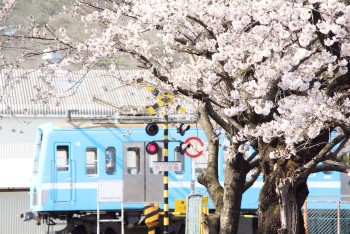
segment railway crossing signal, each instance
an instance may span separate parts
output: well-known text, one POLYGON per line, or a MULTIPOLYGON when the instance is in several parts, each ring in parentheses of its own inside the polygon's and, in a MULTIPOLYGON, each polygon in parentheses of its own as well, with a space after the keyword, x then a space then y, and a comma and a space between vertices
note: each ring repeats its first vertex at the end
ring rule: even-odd
MULTIPOLYGON (((146 144, 146 152, 151 155, 157 154, 160 148, 156 141, 151 141, 146 144)), ((154 136, 158 134, 159 130, 157 123, 153 122, 147 124, 145 129, 146 133, 150 136, 154 136)), ((177 129, 177 133, 178 133, 182 136, 184 136, 186 131, 190 129, 190 126, 183 123, 180 123, 180 125, 177 129)), ((191 146, 190 143, 180 141, 180 144, 178 148, 178 152, 182 153, 180 154, 185 154, 186 149, 187 149, 191 146)))
POLYGON ((146 133, 150 136, 154 136, 158 133, 159 129, 158 125, 156 123, 152 122, 153 123, 148 123, 145 130, 146 130, 146 133))
MULTIPOLYGON (((151 122, 153 123, 148 123, 145 129, 146 133, 150 136, 154 136, 158 134, 159 130, 157 123, 151 122)), ((159 150, 159 145, 154 141, 147 143, 146 148, 146 152, 151 155, 157 154, 159 150)))
POLYGON ((159 145, 154 141, 147 143, 146 148, 146 152, 151 155, 157 154, 159 150, 159 145))
POLYGON ((178 152, 182 153, 180 154, 185 154, 186 151, 189 147, 190 149, 190 144, 189 143, 181 142, 180 143, 180 144, 178 148, 178 152))
POLYGON ((177 128, 177 132, 182 136, 184 136, 185 132, 190 129, 190 125, 185 126, 184 123, 181 123, 179 127, 177 128))
MULTIPOLYGON (((169 192, 168 187, 169 175, 167 170, 165 170, 163 176, 164 187, 163 191, 164 197, 164 216, 163 220, 164 230, 163 234, 168 234, 169 228, 169 209, 168 202, 169 198, 168 196, 169 192)), ((168 158, 168 145, 169 141, 168 134, 168 115, 165 115, 164 130, 164 140, 163 138, 164 146, 163 153, 164 161, 164 165, 167 165, 169 163, 168 158)), ((157 109, 165 103, 168 105, 174 97, 174 94, 166 94, 165 99, 162 95, 160 100, 156 104, 152 106, 147 109, 150 114, 154 114, 157 109)), ((146 152, 152 155, 158 153, 159 149, 159 145, 154 141, 147 143, 146 148, 146 152)), ((146 129, 146 133, 150 136, 156 136, 159 130, 157 123, 153 123, 147 124, 146 129)), ((190 126, 185 126, 182 122, 177 130, 177 131, 181 136, 185 135, 185 132, 190 129, 190 126)), ((186 150, 190 144, 185 143, 180 141, 180 146, 179 148, 182 155, 186 150)), ((157 89, 153 88, 153 92, 158 91, 157 89)), ((151 229, 149 233, 154 233, 151 229)), ((151 223, 149 227, 154 226, 151 223)), ((154 93, 157 97, 159 99, 157 94, 154 93)))
MULTIPOLYGON (((151 86, 147 86, 146 89, 147 91, 151 93, 157 98, 157 102, 151 106, 150 106, 146 109, 149 114, 154 115, 158 109, 165 105, 171 105, 173 104, 173 100, 175 96, 178 92, 176 91, 164 93, 159 91, 156 87, 151 86)), ((178 105, 176 109, 178 113, 185 113, 186 111, 187 110, 183 107, 179 106, 178 105)))

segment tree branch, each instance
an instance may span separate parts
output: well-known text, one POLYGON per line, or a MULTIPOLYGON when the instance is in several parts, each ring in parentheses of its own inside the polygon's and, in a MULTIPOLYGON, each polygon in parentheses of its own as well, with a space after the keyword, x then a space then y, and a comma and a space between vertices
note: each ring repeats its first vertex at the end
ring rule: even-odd
POLYGON ((305 176, 306 177, 309 175, 319 162, 321 162, 324 157, 330 152, 332 148, 340 142, 345 139, 345 135, 341 134, 339 134, 331 141, 327 143, 319 153, 311 160, 303 166, 296 170, 294 174, 297 175, 296 178, 297 179, 298 179, 305 176))
POLYGON ((317 165, 312 171, 312 173, 322 172, 329 171, 336 171, 345 173, 349 173, 350 171, 350 165, 346 165, 345 163, 337 162, 331 160, 327 160, 321 165, 317 165))
POLYGON ((246 181, 246 182, 244 186, 244 192, 249 188, 252 186, 259 176, 262 170, 262 168, 260 167, 256 167, 253 171, 250 178, 247 180, 246 181))

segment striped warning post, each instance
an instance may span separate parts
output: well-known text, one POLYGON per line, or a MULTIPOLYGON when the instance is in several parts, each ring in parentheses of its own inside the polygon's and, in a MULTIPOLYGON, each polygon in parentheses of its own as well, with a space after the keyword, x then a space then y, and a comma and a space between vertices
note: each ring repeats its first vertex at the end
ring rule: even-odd
MULTIPOLYGON (((163 220, 164 230, 163 234, 168 234, 169 226, 169 216, 168 197, 168 171, 164 171, 164 192, 163 190, 164 196, 164 215, 163 220)), ((165 116, 164 131, 164 152, 163 154, 164 158, 164 162, 168 162, 168 116, 165 116)))
POLYGON ((148 228, 148 234, 155 234, 155 229, 159 222, 159 205, 156 203, 148 203, 150 204, 146 204, 144 208, 145 222, 148 228))

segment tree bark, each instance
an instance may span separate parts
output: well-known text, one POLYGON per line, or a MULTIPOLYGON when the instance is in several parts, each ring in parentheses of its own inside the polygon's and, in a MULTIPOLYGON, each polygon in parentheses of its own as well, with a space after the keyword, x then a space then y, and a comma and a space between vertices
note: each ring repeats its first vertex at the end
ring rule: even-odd
POLYGON ((259 233, 264 234, 276 233, 281 234, 296 234, 305 233, 304 223, 302 211, 302 207, 308 195, 308 189, 305 181, 298 181, 290 182, 293 180, 289 177, 285 178, 276 178, 264 184, 260 194, 259 213, 259 233))
POLYGON ((272 175, 269 176, 265 175, 264 184, 260 192, 259 198, 258 219, 258 230, 260 234, 272 234, 277 233, 278 229, 280 225, 280 208, 278 198, 275 187, 276 183, 276 178, 272 175))
POLYGON ((268 155, 271 150, 275 150, 278 144, 273 146, 269 145, 262 147, 260 152, 264 152, 262 155, 262 166, 264 177, 264 184, 260 192, 259 203, 259 213, 258 225, 259 233, 264 234, 272 234, 276 233, 291 234, 303 233, 305 232, 301 209, 308 195, 308 191, 306 182, 307 178, 307 175, 299 175, 298 172, 303 165, 303 163, 295 160, 282 158, 278 159, 270 159, 268 155))
POLYGON ((224 234, 234 234, 238 232, 238 228, 242 196, 245 190, 246 175, 250 170, 249 163, 244 158, 242 153, 238 153, 236 147, 231 147, 226 165, 224 176, 224 189, 220 184, 218 180, 218 137, 214 134, 215 132, 209 118, 208 110, 204 104, 199 109, 201 125, 206 134, 208 141, 208 167, 199 174, 198 178, 198 182, 205 186, 215 206, 215 213, 209 216, 207 220, 209 229, 209 234, 215 234, 219 233, 224 234))
POLYGON ((297 202, 294 189, 290 178, 285 178, 287 179, 282 179, 277 183, 276 188, 277 195, 279 196, 280 202, 281 227, 278 231, 279 234, 298 234, 299 232, 299 216, 298 211, 297 202))
MULTIPOLYGON (((249 171, 249 165, 241 153, 237 153, 233 158, 226 163, 224 182, 224 204, 223 208, 221 212, 220 223, 220 234, 234 234, 238 232, 238 227, 240 215, 241 201, 242 203, 242 196, 244 192, 246 176, 249 171)), ((234 152, 230 153, 233 154, 234 152)))
POLYGON ((218 151, 219 143, 217 137, 214 132, 214 129, 210 121, 208 113, 206 108, 204 105, 199 107, 200 118, 200 122, 203 129, 207 137, 208 141, 208 165, 206 169, 201 171, 198 177, 198 182, 207 188, 208 193, 215 207, 215 213, 209 216, 206 221, 210 234, 215 234, 219 233, 220 225, 220 216, 224 201, 223 200, 223 188, 219 182, 218 177, 218 151))

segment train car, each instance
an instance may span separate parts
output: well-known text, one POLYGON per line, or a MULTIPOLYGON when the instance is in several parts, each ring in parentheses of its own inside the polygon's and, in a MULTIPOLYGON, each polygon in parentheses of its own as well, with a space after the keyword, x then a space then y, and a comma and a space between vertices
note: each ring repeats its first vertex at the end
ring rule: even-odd
MULTIPOLYGON (((97 228, 97 212, 103 219, 116 220, 123 214, 123 221, 127 229, 133 229, 143 225, 143 211, 146 203, 157 203, 162 211, 164 202, 164 187, 163 172, 157 170, 156 163, 163 161, 164 134, 161 128, 154 136, 148 135, 145 130, 146 124, 126 124, 121 125, 111 124, 69 123, 49 123, 39 127, 36 134, 32 184, 30 190, 30 203, 31 211, 25 214, 26 219, 35 219, 39 222, 44 221, 48 224, 52 224, 57 220, 64 220, 67 224, 66 228, 56 233, 95 233, 97 228), (114 181, 121 183, 111 183, 122 195, 124 201, 99 202, 99 186, 105 186, 114 181), (160 146, 157 154, 150 153, 148 147, 150 142, 156 142, 160 146)), ((208 196, 206 189, 198 183, 193 184, 200 170, 206 167, 207 156, 205 152, 197 158, 190 158, 179 151, 180 144, 190 138, 201 139, 206 146, 207 142, 203 129, 192 128, 181 135, 176 128, 169 128, 168 160, 180 162, 181 166, 180 170, 168 172, 168 205, 170 213, 175 211, 175 200, 184 200, 192 193, 208 196)), ((323 172, 310 175, 308 182, 311 197, 315 195, 334 198, 349 190, 349 179, 337 172, 323 172)), ((258 207, 259 192, 263 184, 263 179, 261 175, 252 187, 244 193, 241 206, 242 214, 254 214, 258 207)), ((170 216, 170 227, 171 233, 184 233, 184 216, 170 216)), ((121 227, 119 222, 103 222, 100 227, 100 233, 120 233, 121 227)), ((219 151, 219 180, 223 185, 223 176, 225 160, 225 144, 221 144, 219 151)), ((209 198, 208 207, 212 211, 214 207, 209 198)), ((308 209, 323 209, 316 204, 308 209)), ((249 230, 253 230, 254 222, 250 222, 249 230)))
MULTIPOLYGON (((164 132, 161 128, 155 136, 146 135, 145 126, 104 124, 57 124, 49 123, 39 127, 36 134, 36 145, 33 170, 32 185, 30 189, 30 203, 32 215, 28 216, 39 220, 45 220, 47 224, 53 223, 56 218, 67 221, 67 227, 60 233, 96 233, 96 212, 98 208, 104 219, 117 219, 123 210, 125 224, 127 228, 132 228, 136 225, 142 223, 142 217, 143 209, 146 203, 158 203, 163 210, 164 192, 163 172, 154 167, 155 162, 163 161, 164 132), (122 193, 123 202, 98 202, 98 186, 107 181, 120 181, 122 193), (156 142, 159 146, 158 153, 152 154, 146 149, 149 142, 156 142)), ((205 152, 194 160, 180 152, 178 148, 180 144, 190 137, 199 138, 206 144, 206 138, 203 130, 192 128, 180 135, 175 128, 169 128, 168 135, 168 161, 177 161, 181 163, 181 170, 168 172, 168 200, 169 211, 174 211, 175 199, 185 199, 191 192, 196 194, 207 195, 205 188, 196 183, 193 191, 193 184, 194 178, 202 168, 206 167, 206 156, 205 152)), ((119 233, 120 227, 117 221, 112 223, 101 223, 100 233, 119 233)), ((183 217, 171 218, 170 228, 176 233, 180 233, 183 217)), ((215 208, 209 198, 209 210, 215 208)), ((221 168, 219 177, 223 178, 221 168)), ((219 160, 224 160, 221 155, 219 160)), ((221 167, 224 161, 220 161, 221 167)))

